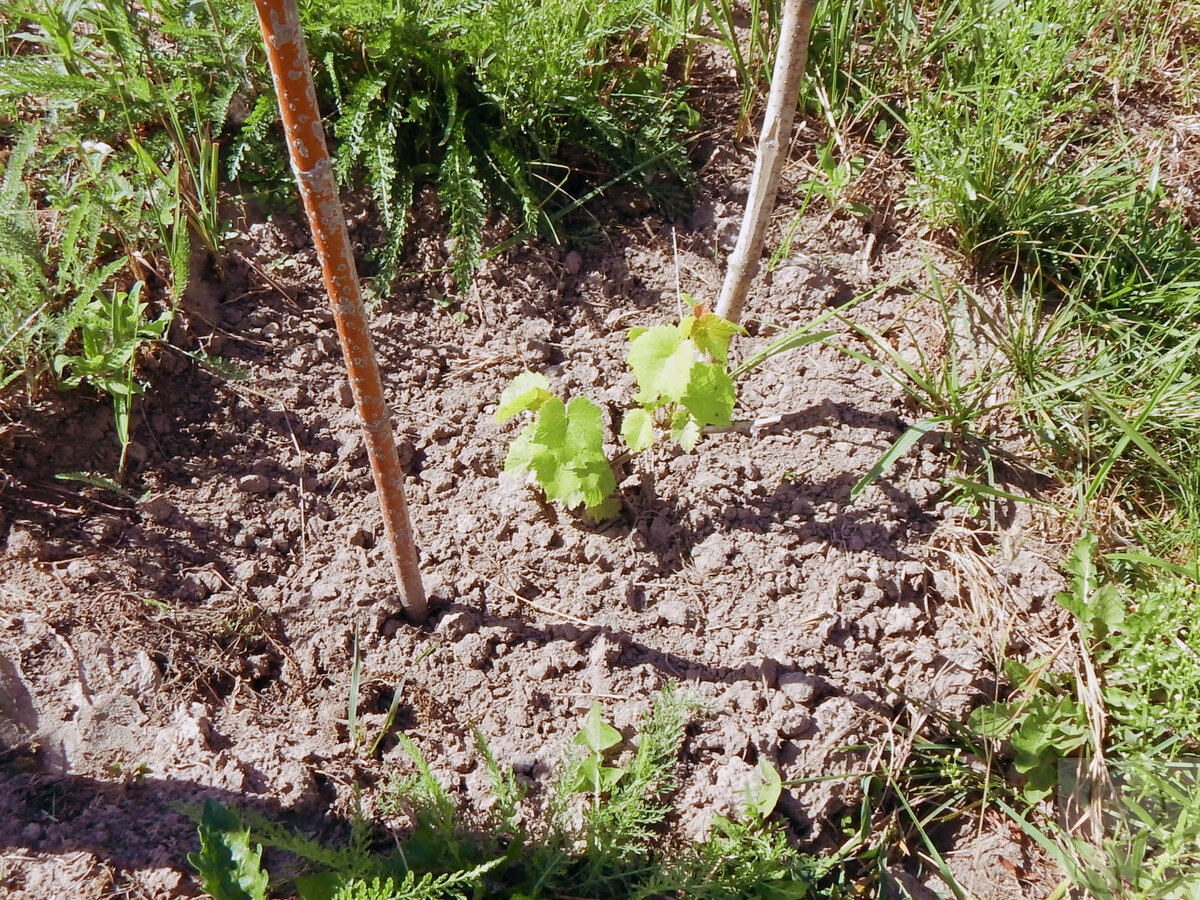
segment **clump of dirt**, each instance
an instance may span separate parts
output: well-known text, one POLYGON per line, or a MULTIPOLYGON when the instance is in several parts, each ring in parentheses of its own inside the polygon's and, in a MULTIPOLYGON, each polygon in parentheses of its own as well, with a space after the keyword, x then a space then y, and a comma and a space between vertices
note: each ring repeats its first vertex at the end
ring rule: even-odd
MULTIPOLYGON (((591 249, 522 248, 488 262, 458 306, 465 324, 433 304, 437 275, 414 275, 375 307, 372 324, 396 424, 425 582, 438 612, 424 628, 404 621, 380 545, 381 521, 313 250, 301 226, 283 217, 244 223, 219 272, 194 281, 173 328, 175 344, 237 365, 247 377, 237 381, 164 346, 150 362, 155 385, 141 401, 125 494, 53 479, 64 471, 113 471, 117 454, 107 409, 78 397, 45 398, 7 434, 0 520, 0 881, 11 897, 187 896, 199 890, 184 862, 195 828, 172 804, 198 804, 208 796, 314 820, 347 811, 353 789, 407 763, 391 737, 377 760, 366 754, 401 684, 398 724, 467 803, 481 799, 485 782, 469 729, 479 727, 497 757, 537 786, 594 699, 627 731, 663 682, 677 681, 711 712, 688 732, 678 809, 684 833, 703 834, 714 814, 730 812, 747 771, 765 758, 791 783, 780 805, 798 841, 816 849, 837 838, 838 815, 858 801, 858 778, 828 778, 882 765, 898 728, 936 732, 939 715, 958 721, 995 693, 1000 645, 1037 647, 1061 622, 1050 599, 1061 587, 1027 512, 1001 508, 998 534, 946 498, 954 456, 933 432, 852 502, 850 489, 922 412, 890 378, 823 343, 774 357, 739 386, 744 430, 707 437, 692 455, 664 446, 618 465, 620 517, 597 526, 543 503, 533 490, 498 476, 510 430, 491 417, 502 387, 523 368, 545 372, 564 393, 589 395, 615 427, 633 389, 624 365, 625 329, 676 320, 681 289, 700 299, 715 297, 749 178, 751 148, 727 142, 712 145, 702 202, 686 219, 629 219, 591 249), (363 742, 347 732, 348 686, 356 634, 362 677, 363 742)), ((845 315, 889 337, 910 360, 946 352, 940 310, 923 299, 929 257, 949 271, 954 264, 895 221, 813 208, 797 224, 790 256, 757 281, 735 351, 742 357, 832 307, 866 294, 845 315)), ((413 265, 434 270, 447 256, 432 230, 414 229, 413 265)), ((775 247, 798 206, 785 196, 776 220, 775 247)), ((795 150, 797 161, 812 155, 817 125, 809 122, 795 150)))

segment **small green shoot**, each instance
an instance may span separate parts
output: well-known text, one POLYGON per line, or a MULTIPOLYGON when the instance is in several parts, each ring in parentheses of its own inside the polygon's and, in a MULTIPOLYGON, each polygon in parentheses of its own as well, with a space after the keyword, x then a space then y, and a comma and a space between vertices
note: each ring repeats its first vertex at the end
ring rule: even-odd
POLYGON ((534 417, 510 444, 504 467, 505 475, 527 478, 539 484, 549 500, 558 500, 571 511, 581 506, 591 519, 598 521, 617 515, 618 505, 610 496, 617 486, 603 447, 604 432, 600 409, 584 397, 576 397, 566 404, 550 392, 548 380, 542 375, 527 371, 517 376, 501 395, 495 418, 498 425, 523 412, 532 412, 534 417))
POLYGON ((62 387, 75 388, 86 382, 112 398, 116 431, 122 448, 120 471, 124 472, 125 456, 130 441, 129 426, 133 398, 143 392, 144 386, 134 377, 138 355, 147 344, 163 340, 172 318, 169 309, 153 320, 146 319, 147 304, 140 299, 143 283, 139 281, 128 291, 114 291, 109 298, 96 297, 83 310, 80 326, 81 346, 79 353, 60 353, 54 358, 53 367, 62 387))
POLYGON ((250 830, 243 826, 237 814, 210 797, 205 804, 199 828, 200 852, 189 853, 187 859, 199 872, 204 889, 216 900, 265 900, 269 874, 261 866, 262 845, 251 847, 250 830))
POLYGON ((759 759, 758 772, 762 780, 749 782, 745 790, 745 805, 747 812, 759 821, 765 821, 774 810, 782 794, 782 781, 777 769, 763 758, 759 759))
POLYGON ((625 774, 625 769, 605 765, 605 753, 622 742, 622 736, 617 730, 604 721, 601 707, 598 701, 593 703, 582 727, 571 743, 586 748, 589 752, 580 764, 577 773, 578 777, 571 788, 576 791, 591 793, 594 803, 599 803, 601 796, 611 791, 625 774))
POLYGON ((729 426, 736 399, 736 391, 727 364, 729 343, 733 335, 745 332, 741 327, 707 311, 703 305, 697 305, 677 324, 630 330, 627 361, 640 389, 633 399, 642 406, 626 414, 621 429, 622 440, 635 453, 648 449, 655 441, 655 420, 665 421, 672 437, 685 452, 691 452, 699 441, 705 426, 729 426))

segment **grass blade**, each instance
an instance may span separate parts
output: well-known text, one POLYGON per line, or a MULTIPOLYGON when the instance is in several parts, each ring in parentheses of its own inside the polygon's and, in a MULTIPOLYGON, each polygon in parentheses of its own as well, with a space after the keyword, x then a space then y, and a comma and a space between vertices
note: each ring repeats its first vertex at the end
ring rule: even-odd
POLYGON ((941 416, 921 420, 909 427, 871 467, 868 471, 851 489, 850 497, 853 502, 863 491, 902 457, 926 434, 949 421, 949 417, 941 416))

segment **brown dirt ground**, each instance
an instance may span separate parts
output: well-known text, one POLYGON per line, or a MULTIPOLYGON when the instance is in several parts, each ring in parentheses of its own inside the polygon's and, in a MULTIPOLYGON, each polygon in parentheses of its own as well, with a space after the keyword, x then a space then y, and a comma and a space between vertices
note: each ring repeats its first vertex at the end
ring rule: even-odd
MULTIPOLYGON (((53 478, 57 472, 113 472, 118 453, 106 406, 79 395, 12 401, 0 441, 0 893, 13 898, 191 896, 199 891, 184 858, 195 845, 194 825, 173 806, 213 796, 314 825, 346 816, 356 784, 369 804, 384 772, 409 769, 393 738, 375 760, 349 742, 346 701, 356 627, 364 682, 360 716, 373 736, 400 685, 399 724, 468 806, 483 797, 483 771, 471 748, 472 724, 536 789, 594 699, 627 731, 660 685, 674 680, 711 710, 688 731, 677 805, 682 833, 701 834, 712 815, 731 811, 748 771, 765 758, 792 782, 779 808, 802 847, 827 847, 858 798, 858 779, 804 780, 905 763, 906 734, 939 735, 939 715, 958 722, 996 691, 999 652, 1052 649, 1065 626, 1051 599, 1061 583, 1029 509, 1001 504, 996 524, 948 500, 948 478, 968 466, 932 434, 852 503, 849 489, 922 411, 888 378, 821 343, 775 357, 741 383, 739 417, 777 421, 706 439, 691 456, 663 446, 618 467, 622 515, 599 528, 544 503, 532 489, 497 476, 512 429, 491 421, 499 391, 521 369, 544 370, 564 393, 588 395, 612 416, 628 405, 632 382, 624 367, 625 329, 676 320, 679 288, 700 299, 714 297, 736 229, 752 162, 752 145, 711 136, 696 144, 703 191, 695 211, 675 222, 601 207, 602 239, 578 251, 530 245, 490 260, 460 305, 466 324, 433 307, 441 276, 414 274, 375 307, 372 323, 401 445, 426 586, 440 608, 427 627, 410 626, 399 614, 380 538, 380 518, 312 248, 302 228, 286 217, 244 222, 220 273, 199 264, 172 331, 173 344, 237 363, 250 377, 228 381, 166 347, 145 362, 154 385, 139 404, 127 496, 53 478)), ((910 361, 946 358, 948 335, 938 307, 924 298, 930 260, 951 280, 966 273, 892 209, 900 190, 888 159, 872 155, 855 191, 878 212, 867 222, 815 202, 797 227, 790 256, 756 282, 737 356, 870 289, 848 315, 887 336, 910 361)), ((1025 897, 1028 880, 1045 879, 1044 865, 1002 824, 970 817, 945 835, 947 857, 967 888, 984 897, 1025 897)), ((437 269, 446 259, 435 223, 416 223, 410 247, 413 269, 437 269)), ((824 137, 817 121, 800 127, 788 179, 795 186, 824 137)), ((785 189, 769 246, 776 247, 799 202, 785 189)), ((1016 466, 1000 474, 1008 491, 1036 493, 1038 484, 1016 466)), ((997 420, 993 439, 1019 456, 1020 437, 997 420)), ((357 240, 373 241, 367 216, 358 214, 357 240)), ((915 889, 902 863, 891 876, 915 889)))

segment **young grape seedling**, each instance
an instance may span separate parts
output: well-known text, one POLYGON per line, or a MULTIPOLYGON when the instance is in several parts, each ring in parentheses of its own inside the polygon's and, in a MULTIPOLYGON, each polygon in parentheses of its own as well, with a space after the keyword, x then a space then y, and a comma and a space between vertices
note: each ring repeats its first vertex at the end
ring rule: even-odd
POLYGON ((649 448, 655 441, 655 418, 666 418, 671 436, 685 452, 692 452, 707 425, 728 426, 736 399, 734 384, 726 367, 729 343, 733 335, 745 332, 741 327, 707 311, 700 303, 679 324, 630 329, 627 361, 640 389, 633 399, 642 405, 625 415, 621 429, 622 438, 631 451, 637 453, 649 448))
POLYGON ((534 412, 534 417, 510 444, 503 472, 511 476, 524 476, 540 484, 549 500, 560 500, 569 510, 583 506, 588 517, 598 521, 614 516, 618 510, 618 503, 609 497, 616 487, 615 477, 603 449, 603 426, 600 409, 584 397, 576 397, 566 404, 550 392, 548 380, 541 374, 527 371, 517 376, 502 394, 495 419, 498 425, 523 412, 534 412))

